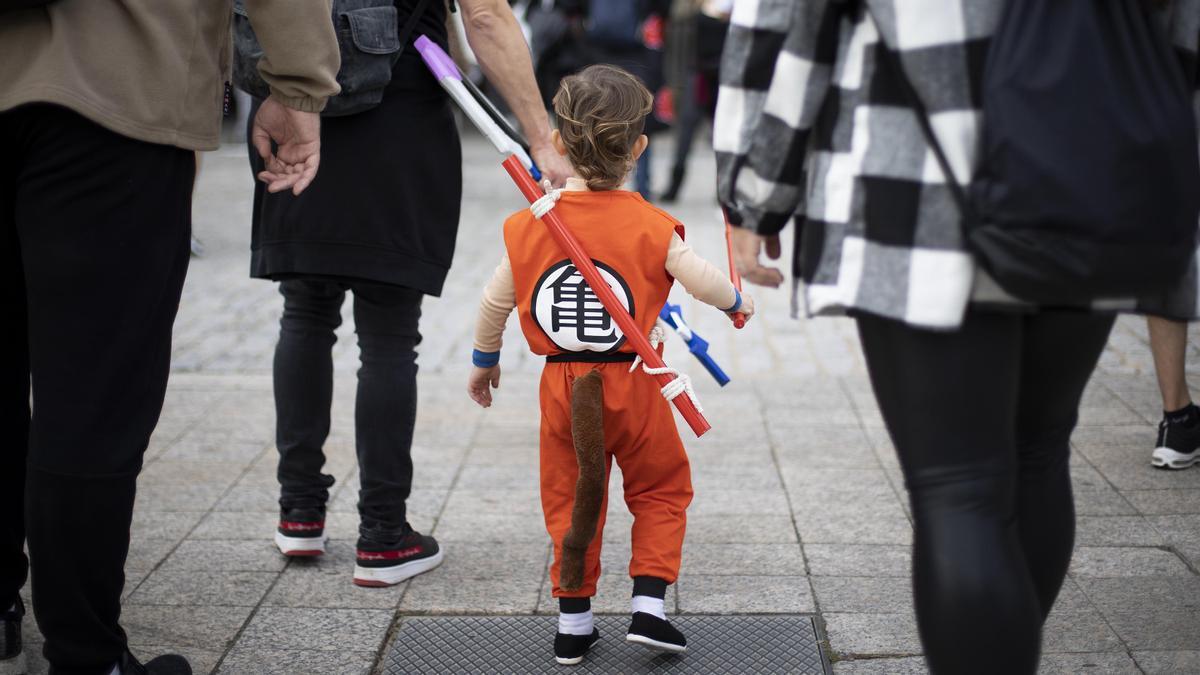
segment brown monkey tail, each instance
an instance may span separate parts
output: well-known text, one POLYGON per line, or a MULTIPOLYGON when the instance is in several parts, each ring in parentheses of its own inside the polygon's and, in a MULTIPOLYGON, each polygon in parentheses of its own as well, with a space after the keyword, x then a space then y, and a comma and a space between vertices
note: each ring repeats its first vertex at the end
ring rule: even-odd
POLYGON ((560 564, 560 588, 569 591, 577 590, 583 585, 584 562, 585 554, 595 536, 603 500, 607 487, 605 479, 605 456, 603 426, 603 400, 602 379, 598 371, 592 371, 575 380, 572 386, 571 406, 572 420, 571 427, 579 470, 570 527, 563 540, 560 564))

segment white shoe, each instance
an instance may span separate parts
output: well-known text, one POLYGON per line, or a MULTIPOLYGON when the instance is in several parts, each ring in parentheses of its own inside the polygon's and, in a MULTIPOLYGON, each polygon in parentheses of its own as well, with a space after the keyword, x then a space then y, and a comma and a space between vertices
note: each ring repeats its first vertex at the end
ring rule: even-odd
POLYGON ((327 538, 324 534, 315 537, 297 537, 285 535, 277 531, 274 536, 275 544, 283 555, 291 557, 312 557, 324 555, 327 538))
POLYGON ((1156 467, 1175 470, 1184 469, 1200 463, 1200 425, 1189 427, 1181 423, 1172 423, 1165 418, 1160 422, 1156 448, 1152 451, 1151 464, 1156 467))
POLYGON ((275 544, 283 555, 291 557, 312 557, 324 554, 326 542, 324 512, 310 509, 290 509, 282 512, 274 538, 275 544))

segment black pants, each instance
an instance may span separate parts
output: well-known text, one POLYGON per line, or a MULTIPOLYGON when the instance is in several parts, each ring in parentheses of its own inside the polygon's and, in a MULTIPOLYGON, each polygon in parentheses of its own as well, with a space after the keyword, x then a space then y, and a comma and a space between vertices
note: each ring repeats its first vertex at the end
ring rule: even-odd
POLYGON ((877 317, 860 317, 858 326, 874 390, 901 463, 910 496, 914 521, 913 574, 918 627, 928 662, 933 673, 1034 673, 1038 664, 1041 629, 1065 578, 1073 547, 1075 520, 1068 462, 1069 444, 1084 387, 1100 356, 1113 322, 1111 317, 1078 313, 1003 314, 971 311, 960 331, 936 334, 877 317))
POLYGON ((0 448, 0 607, 12 605, 31 567, 34 614, 45 639, 44 652, 54 673, 108 673, 127 643, 118 622, 136 481, 148 441, 160 415, 168 376, 172 328, 188 263, 191 195, 195 166, 193 152, 131 140, 106 130, 65 109, 47 105, 31 105, 0 113, 0 270, 12 347, 3 362, 4 426, 11 439, 0 448), (28 539, 28 565, 21 548, 28 539))
POLYGON ((278 476, 281 487, 281 508, 324 508, 335 478, 321 472, 325 459, 322 447, 329 433, 333 386, 332 351, 346 290, 354 292, 354 317, 360 352, 355 415, 356 443, 361 485, 359 494, 360 536, 375 543, 390 544, 407 529, 405 503, 411 491, 413 470, 411 447, 417 405, 417 369, 415 348, 421 340, 418 328, 423 293, 409 288, 378 284, 296 279, 279 283, 284 302, 280 337, 275 354, 274 381, 277 418, 278 476))

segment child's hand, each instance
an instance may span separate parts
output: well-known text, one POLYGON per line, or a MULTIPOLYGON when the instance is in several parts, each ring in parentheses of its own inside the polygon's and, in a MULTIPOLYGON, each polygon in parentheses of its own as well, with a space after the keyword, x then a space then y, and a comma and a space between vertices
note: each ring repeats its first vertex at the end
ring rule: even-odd
POLYGON ((742 314, 747 322, 755 314, 755 306, 753 298, 751 295, 743 291, 741 295, 742 303, 736 311, 727 315, 732 319, 732 320, 736 314, 742 314))
POLYGON ((484 408, 488 408, 492 403, 492 397, 491 388, 499 389, 501 372, 500 365, 487 368, 473 367, 469 376, 468 385, 468 393, 472 400, 484 408))

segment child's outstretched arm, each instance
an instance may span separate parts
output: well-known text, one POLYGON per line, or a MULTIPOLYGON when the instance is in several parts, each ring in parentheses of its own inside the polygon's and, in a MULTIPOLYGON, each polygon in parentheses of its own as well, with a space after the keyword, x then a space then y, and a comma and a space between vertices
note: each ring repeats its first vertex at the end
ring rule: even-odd
POLYGON ((725 273, 712 264, 695 253, 678 234, 674 234, 668 252, 665 270, 681 283, 687 292, 698 300, 721 310, 731 317, 735 313, 742 313, 747 321, 754 315, 754 299, 747 293, 738 291, 725 273))
POLYGON ((500 388, 500 368, 498 364, 503 334, 508 317, 516 305, 515 292, 511 264, 507 255, 505 255, 484 291, 477 318, 472 359, 473 366, 468 383, 468 394, 476 403, 485 408, 490 407, 492 400, 491 388, 500 388))

